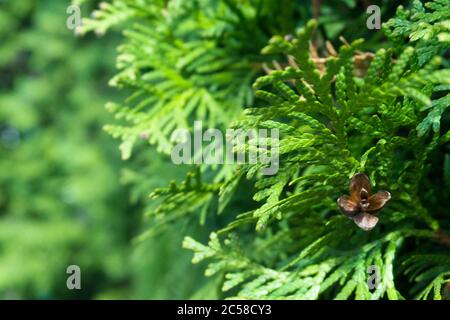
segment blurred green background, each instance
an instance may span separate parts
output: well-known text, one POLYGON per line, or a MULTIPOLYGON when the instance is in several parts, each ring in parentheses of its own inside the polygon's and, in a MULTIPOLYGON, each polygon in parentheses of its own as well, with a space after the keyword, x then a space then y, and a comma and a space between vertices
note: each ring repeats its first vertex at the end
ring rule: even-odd
MULTIPOLYGON (((166 175, 144 182, 141 191, 130 192, 127 181, 134 178, 132 168, 125 168, 115 141, 101 129, 111 119, 103 105, 118 94, 115 90, 108 88, 108 80, 114 75, 115 59, 118 36, 112 33, 99 40, 94 34, 78 39, 66 26, 68 1, 52 0, 0 1, 0 298, 8 299, 100 298, 186 298, 196 289, 203 285, 201 271, 191 266, 189 253, 179 247, 184 235, 176 225, 177 233, 169 232, 157 239, 134 245, 131 240, 140 232, 142 210, 152 187, 162 185, 177 174, 176 170, 166 175), (66 285, 66 269, 70 264, 80 265, 82 290, 67 290, 66 285), (174 258, 178 263, 168 264, 174 258)), ((167 164, 151 152, 152 164, 161 168, 167 164)))

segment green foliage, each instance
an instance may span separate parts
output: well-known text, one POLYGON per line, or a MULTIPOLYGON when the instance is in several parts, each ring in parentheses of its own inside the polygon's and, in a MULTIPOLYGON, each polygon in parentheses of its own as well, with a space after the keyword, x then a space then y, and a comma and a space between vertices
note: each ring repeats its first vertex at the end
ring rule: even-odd
MULTIPOLYGON (((448 95, 434 99, 436 92, 446 94, 450 80, 450 70, 442 68, 442 59, 429 59, 425 65, 419 47, 405 47, 392 62, 391 51, 380 48, 364 77, 354 77, 352 55, 360 43, 345 44, 340 48, 338 57, 330 57, 327 61, 325 74, 321 74, 308 54, 308 41, 315 25, 312 21, 291 41, 275 36, 262 52, 271 54, 282 53, 294 58, 294 65, 261 77, 255 82, 256 96, 266 103, 262 107, 247 109, 246 116, 239 126, 246 127, 250 124, 280 129, 280 170, 276 177, 258 177, 254 199, 260 201, 267 198, 261 207, 252 212, 253 219, 240 223, 256 223, 256 230, 270 229, 261 235, 247 241, 245 254, 229 239, 221 246, 214 232, 207 248, 188 237, 183 245, 195 252, 194 263, 207 258, 213 260, 206 272, 207 276, 222 271, 226 280, 221 288, 226 291, 237 287, 237 298, 280 298, 311 299, 324 298, 345 299, 351 297, 358 299, 402 299, 413 292, 400 293, 394 280, 394 262, 403 258, 398 252, 410 237, 426 245, 434 239, 439 223, 420 202, 419 184, 422 180, 427 159, 437 146, 440 138, 440 116, 448 106, 448 95), (394 196, 390 204, 381 214, 381 225, 376 231, 366 234, 352 226, 350 221, 340 215, 335 216, 336 207, 335 200, 347 184, 350 177, 357 171, 369 172, 374 184, 381 188, 390 190, 394 196), (374 292, 368 289, 366 268, 371 265, 379 266, 382 281, 374 292), (269 260, 250 253, 259 251, 260 246, 274 254, 269 260), (434 134, 430 141, 427 133, 432 129, 434 134), (422 111, 429 109, 428 115, 422 111)), ((432 289, 437 300, 441 298, 442 285, 448 282, 448 249, 441 248, 440 253, 429 255, 415 255, 404 262, 412 265, 407 272, 427 270, 425 274, 413 277, 419 286, 431 282, 417 297, 426 299, 432 289)), ((259 168, 247 167, 251 177, 259 168)))
POLYGON ((442 299, 441 293, 443 289, 442 286, 448 283, 450 278, 450 258, 448 255, 440 254, 418 254, 410 257, 403 262, 405 273, 410 277, 411 281, 416 281, 418 284, 431 281, 427 287, 416 297, 419 299, 427 299, 432 292, 434 299, 438 300, 442 299))
POLYGON ((398 43, 402 43, 406 38, 416 45, 419 64, 422 65, 436 55, 442 53, 443 50, 447 50, 450 42, 450 25, 449 21, 450 17, 450 1, 446 0, 434 1, 427 2, 424 4, 418 0, 414 0, 411 10, 405 10, 401 5, 397 11, 397 16, 384 24, 385 31, 389 37, 398 43))
MULTIPOLYGON (((291 42, 275 36, 263 52, 270 53, 282 52, 293 57, 298 68, 289 67, 260 78, 255 82, 256 95, 267 103, 263 108, 247 109, 247 117, 241 124, 255 123, 262 127, 275 127, 281 130, 280 151, 280 171, 276 177, 259 177, 256 185, 259 190, 254 196, 255 200, 269 199, 252 214, 258 231, 265 228, 268 221, 272 221, 266 240, 256 239, 248 245, 258 251, 259 241, 268 241, 264 249, 277 253, 270 269, 266 267, 267 261, 258 257, 237 257, 232 247, 226 251, 219 243, 214 233, 207 248, 187 237, 184 246, 195 251, 194 262, 208 258, 217 260, 207 270, 207 274, 223 271, 227 280, 222 286, 225 291, 239 285, 238 298, 286 298, 315 299, 319 297, 343 299, 353 296, 357 299, 376 299, 386 296, 390 299, 403 298, 394 283, 393 264, 397 252, 407 238, 432 238, 439 224, 426 209, 421 207, 417 190, 427 157, 436 146, 439 135, 435 135, 430 145, 424 134, 435 122, 430 121, 430 114, 443 105, 442 98, 430 102, 433 87, 450 83, 449 69, 441 69, 437 59, 420 69, 413 47, 406 48, 393 64, 388 50, 378 50, 365 78, 354 78, 352 55, 360 41, 340 47, 339 56, 328 59, 325 73, 321 75, 308 55, 307 43, 315 24, 312 22, 291 42), (336 211, 335 200, 353 174, 359 171, 370 172, 372 180, 378 186, 391 191, 394 197, 388 208, 381 213, 382 226, 369 234, 356 230, 346 218, 329 214, 336 211), (368 291, 366 268, 373 264, 380 268, 382 282, 374 292, 368 291), (433 108, 429 115, 423 118, 423 107, 433 108), (280 251, 281 238, 286 243, 280 251), (336 78, 336 91, 331 89, 336 78), (406 130, 407 136, 400 134, 400 130, 406 130), (279 240, 275 243, 271 241, 273 237, 279 240), (416 155, 408 158, 409 152, 416 155), (267 87, 270 91, 260 91, 267 87)), ((449 269, 443 266, 444 273, 439 274, 430 286, 435 288, 437 298, 449 269)), ((429 287, 419 296, 427 298, 429 287)), ((439 121, 434 131, 439 133, 439 121)))
POLYGON ((104 129, 123 140, 121 147, 123 158, 128 159, 134 144, 141 137, 153 144, 157 144, 159 151, 169 153, 172 145, 170 135, 174 129, 189 127, 189 119, 208 119, 208 125, 212 127, 223 126, 231 119, 235 118, 242 106, 250 104, 252 100, 251 84, 255 73, 251 71, 253 63, 259 63, 252 58, 267 39, 256 26, 265 18, 252 2, 238 8, 233 1, 171 1, 166 8, 165 1, 145 1, 140 5, 128 5, 129 1, 114 1, 112 5, 106 4, 96 15, 97 20, 87 20, 85 31, 92 29, 104 31, 114 21, 118 19, 116 12, 133 12, 139 17, 138 22, 124 32, 127 40, 119 49, 118 64, 120 71, 110 82, 113 86, 132 88, 132 93, 124 104, 109 104, 109 109, 114 112, 117 118, 126 120, 130 125, 109 125, 104 129))
POLYGON ((156 189, 150 196, 151 199, 163 198, 163 201, 155 208, 146 215, 154 220, 154 226, 145 233, 140 236, 140 241, 154 234, 154 232, 160 232, 171 223, 186 216, 184 215, 200 210, 200 222, 203 226, 214 195, 218 193, 218 186, 206 184, 202 180, 200 171, 198 169, 196 172, 188 173, 185 181, 178 186, 175 181, 171 182, 169 187, 156 189))
MULTIPOLYGON (((102 34, 114 25, 134 23, 125 27, 124 33, 126 40, 118 49, 117 66, 120 72, 109 82, 112 86, 131 89, 131 95, 122 103, 109 103, 108 108, 122 123, 105 126, 106 131, 122 140, 121 149, 123 158, 128 159, 136 142, 141 139, 157 145, 159 152, 169 153, 173 145, 170 140, 170 134, 177 128, 189 128, 193 119, 204 119, 210 127, 225 127, 238 117, 243 107, 253 104, 252 82, 262 70, 262 64, 269 61, 258 54, 272 34, 287 34, 295 29, 299 15, 303 17, 307 6, 290 1, 264 1, 254 0, 241 2, 236 0, 218 1, 206 0, 184 1, 156 1, 150 0, 138 1, 116 0, 111 3, 102 3, 91 19, 84 19, 84 25, 78 32, 85 33, 93 30, 98 34, 102 34)), ((334 1, 344 8, 354 6, 354 2, 334 1)))
MULTIPOLYGON (((106 131, 122 140, 122 157, 128 160, 135 151, 134 162, 144 152, 136 146, 141 139, 155 145, 160 153, 169 154, 172 146, 169 135, 177 128, 190 128, 194 120, 203 120, 210 127, 280 129, 280 168, 275 176, 262 176, 262 163, 215 167, 201 165, 180 184, 172 183, 166 188, 159 188, 151 194, 153 200, 148 209, 149 227, 140 239, 144 244, 159 232, 175 232, 179 223, 200 222, 199 230, 189 232, 182 245, 194 252, 194 263, 207 261, 206 276, 215 276, 210 286, 220 285, 220 297, 260 299, 380 299, 441 298, 449 273, 447 239, 436 235, 450 231, 446 208, 449 186, 448 118, 450 75, 445 51, 448 46, 448 1, 436 0, 423 5, 415 0, 410 11, 399 9, 396 17, 385 24, 384 30, 389 42, 384 44, 378 37, 362 34, 369 42, 358 39, 348 43, 344 38, 336 53, 323 40, 330 40, 336 45, 341 28, 326 22, 327 14, 305 24, 304 5, 289 2, 292 14, 279 21, 280 13, 274 10, 275 1, 134 1, 118 0, 102 5, 85 24, 81 32, 96 31, 100 34, 116 24, 124 25, 125 43, 120 46, 117 64, 119 72, 109 84, 132 91, 124 102, 107 104, 120 123, 104 127, 106 131), (367 172, 375 189, 390 190, 392 198, 380 215, 380 223, 370 232, 362 231, 338 211, 335 199, 346 193, 350 179, 357 172, 367 172), (380 271, 380 283, 375 290, 369 289, 367 269, 375 265, 380 271), (208 245, 202 244, 207 233, 211 235, 208 245)), ((145 193, 140 176, 146 170, 136 169, 135 188, 145 193)), ((198 292, 207 297, 217 297, 214 289, 207 285, 198 292)), ((341 1, 349 6, 355 6, 355 1, 341 1)))

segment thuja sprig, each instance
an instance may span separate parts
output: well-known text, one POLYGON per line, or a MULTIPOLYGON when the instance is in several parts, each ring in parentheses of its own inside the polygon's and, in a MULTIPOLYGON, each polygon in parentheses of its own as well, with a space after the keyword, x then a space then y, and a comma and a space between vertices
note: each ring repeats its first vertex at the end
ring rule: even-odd
MULTIPOLYGON (((257 253, 260 246, 275 253, 269 257, 261 257, 249 253, 236 264, 233 249, 222 249, 214 233, 214 248, 200 245, 189 237, 184 246, 198 252, 209 251, 201 257, 214 260, 214 269, 225 273, 224 290, 237 286, 241 289, 238 296, 248 298, 311 298, 326 297, 345 299, 353 296, 358 299, 377 299, 386 296, 390 299, 402 299, 403 295, 395 286, 394 269, 399 249, 407 239, 414 238, 428 246, 433 243, 439 223, 426 209, 411 200, 418 197, 418 173, 422 171, 429 155, 438 144, 439 138, 438 123, 435 128, 433 142, 429 145, 427 133, 439 119, 432 121, 430 113, 446 103, 439 99, 433 100, 435 89, 449 84, 449 71, 442 68, 442 60, 436 57, 421 66, 415 47, 405 47, 400 50, 381 49, 374 54, 366 74, 355 73, 354 56, 361 41, 343 44, 337 56, 327 59, 324 68, 320 70, 309 54, 309 40, 316 24, 313 20, 293 38, 274 37, 262 53, 288 56, 288 63, 257 79, 254 85, 258 106, 246 110, 245 117, 236 125, 244 128, 252 124, 280 129, 280 170, 275 177, 265 177, 258 175, 259 166, 245 166, 248 178, 257 177, 255 199, 263 204, 258 209, 241 215, 220 233, 224 237, 228 231, 239 235, 239 228, 255 222, 257 233, 252 240, 242 239, 242 245, 257 253), (392 200, 380 217, 381 225, 368 233, 356 230, 344 216, 335 215, 337 195, 347 186, 350 177, 361 169, 368 173, 373 184, 392 189, 392 200), (381 271, 382 284, 372 292, 365 281, 366 267, 376 265, 381 271), (411 152, 417 156, 411 158, 407 156, 411 152), (428 115, 422 111, 432 109, 428 115)), ((439 290, 445 282, 446 273, 438 274, 431 287, 439 290)), ((428 288, 419 297, 428 297, 428 288)))

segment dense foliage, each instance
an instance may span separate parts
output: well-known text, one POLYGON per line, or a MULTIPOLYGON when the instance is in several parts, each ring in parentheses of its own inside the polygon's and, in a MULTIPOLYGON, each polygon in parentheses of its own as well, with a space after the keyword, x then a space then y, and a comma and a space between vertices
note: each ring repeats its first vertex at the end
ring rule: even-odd
MULTIPOLYGON (((0 33, 6 40, 0 51, 1 89, 0 123, 2 156, 0 160, 0 293, 36 297, 70 296, 78 293, 65 291, 65 266, 78 263, 86 276, 87 297, 306 299, 441 299, 447 296, 450 277, 450 223, 447 206, 450 189, 450 71, 448 64, 450 1, 368 1, 346 0, 321 1, 229 0, 153 0, 71 1, 91 13, 72 38, 62 26, 66 4, 28 0, 19 2, 7 1, 0 33), (279 170, 274 176, 263 175, 263 164, 174 165, 169 157, 174 145, 170 135, 178 128, 193 129, 194 120, 202 120, 207 128, 279 129, 279 146, 279 170), (347 193, 350 180, 356 172, 366 172, 374 190, 388 190, 391 194, 375 228, 366 232, 341 213, 335 200, 347 193), (381 7, 382 30, 368 30, 366 8, 371 3, 381 7), (377 266, 381 279, 375 290, 368 287, 368 267, 377 266), (106 88, 107 78, 112 75, 114 48, 110 45, 117 42, 116 73, 108 83, 118 91, 106 88), (116 157, 114 141, 100 131, 100 127, 119 141, 123 164, 116 157), (106 108, 116 119, 110 119, 100 105, 107 99, 106 108)), ((253 147, 249 140, 243 151, 249 152, 253 147)))

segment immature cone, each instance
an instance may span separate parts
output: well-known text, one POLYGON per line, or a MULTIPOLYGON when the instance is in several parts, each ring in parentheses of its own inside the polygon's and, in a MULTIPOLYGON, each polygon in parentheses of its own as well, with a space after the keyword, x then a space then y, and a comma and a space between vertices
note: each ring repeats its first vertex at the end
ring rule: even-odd
POLYGON ((363 230, 368 231, 375 227, 379 219, 375 214, 380 211, 391 197, 390 193, 387 191, 379 191, 371 196, 371 186, 370 181, 366 174, 362 173, 356 173, 352 178, 350 185, 350 196, 345 195, 340 197, 337 201, 338 206, 345 215, 351 219, 363 230))

